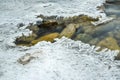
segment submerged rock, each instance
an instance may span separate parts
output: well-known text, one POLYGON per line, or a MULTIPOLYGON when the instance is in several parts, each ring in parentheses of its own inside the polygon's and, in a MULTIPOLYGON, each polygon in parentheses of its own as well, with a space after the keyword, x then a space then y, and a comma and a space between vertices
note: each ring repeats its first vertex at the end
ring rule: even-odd
POLYGON ((75 39, 76 40, 80 40, 86 43, 88 43, 91 39, 92 41, 92 36, 91 36, 87 34, 78 34, 75 39))
POLYGON ((89 43, 89 44, 94 45, 95 45, 99 42, 99 38, 94 38, 90 40, 89 43))
POLYGON ((45 35, 39 38, 32 41, 31 44, 33 45, 41 41, 48 41, 53 42, 55 38, 58 38, 59 34, 60 33, 51 33, 46 35, 45 35))
POLYGON ((18 62, 19 63, 25 65, 29 63, 32 59, 39 57, 40 54, 42 54, 42 51, 39 51, 37 52, 29 54, 31 53, 27 53, 21 57, 17 60, 18 62))
POLYGON ((100 41, 97 45, 103 47, 104 48, 108 48, 112 50, 120 50, 120 48, 117 42, 117 40, 112 37, 108 37, 100 41))
POLYGON ((77 25, 75 24, 70 24, 61 32, 59 37, 61 38, 63 36, 70 38, 73 36, 76 30, 75 26, 77 25))

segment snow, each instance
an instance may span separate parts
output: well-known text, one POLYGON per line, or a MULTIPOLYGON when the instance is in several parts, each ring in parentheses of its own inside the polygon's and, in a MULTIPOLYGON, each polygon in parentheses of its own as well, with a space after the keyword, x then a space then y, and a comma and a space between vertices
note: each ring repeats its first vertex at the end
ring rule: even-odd
POLYGON ((101 12, 96 9, 96 7, 101 5, 106 1, 104 0, 63 0, 65 1, 59 0, 8 0, 0 0, 0 80, 120 80, 120 70, 119 66, 120 62, 114 60, 114 56, 116 56, 118 52, 116 51, 104 50, 100 52, 95 51, 98 49, 94 46, 91 46, 87 44, 85 44, 79 41, 75 41, 65 38, 59 39, 54 43, 46 42, 44 41, 39 43, 34 46, 30 47, 19 47, 17 46, 13 43, 16 37, 21 36, 23 32, 26 36, 27 35, 32 32, 27 29, 25 29, 26 26, 19 28, 16 25, 21 22, 26 24, 26 25, 31 22, 35 22, 37 20, 36 15, 40 14, 49 15, 47 16, 53 15, 62 16, 66 17, 71 16, 83 14, 88 15, 93 17, 97 17, 102 16, 100 17, 106 18, 106 14, 101 12), (18 59, 22 56, 26 54, 26 53, 30 53, 31 54, 36 53, 40 53, 40 55, 25 65, 23 65, 17 62, 18 59))
POLYGON ((0 24, 8 22, 13 23, 23 22, 27 23, 32 22, 35 20, 36 20, 36 15, 41 14, 48 16, 54 15, 67 17, 71 16, 84 14, 87 15, 94 17, 106 17, 106 14, 105 13, 101 13, 100 9, 99 12, 96 7, 99 6, 104 5, 102 4, 106 1, 104 0, 94 0, 96 1, 90 0, 0 0, 0 22, 1 20, 0 24))
POLYGON ((0 56, 1 65, 1 69, 0 73, 3 75, 0 78, 0 80, 119 80, 120 78, 119 73, 120 75, 120 69, 116 68, 118 67, 116 66, 120 64, 114 64, 117 62, 113 60, 115 55, 116 57, 117 51, 104 50, 100 52, 96 52, 97 48, 94 47, 96 46, 91 46, 87 44, 85 44, 79 41, 74 41, 63 37, 62 39, 56 39, 58 40, 54 43, 46 42, 41 42, 34 46, 29 48, 22 48, 22 52, 20 47, 16 48, 12 48, 9 50, 7 51, 10 53, 3 53, 5 54, 0 56), (40 53, 40 55, 35 59, 30 61, 30 63, 23 65, 17 62, 18 61, 16 60, 26 53, 40 53))

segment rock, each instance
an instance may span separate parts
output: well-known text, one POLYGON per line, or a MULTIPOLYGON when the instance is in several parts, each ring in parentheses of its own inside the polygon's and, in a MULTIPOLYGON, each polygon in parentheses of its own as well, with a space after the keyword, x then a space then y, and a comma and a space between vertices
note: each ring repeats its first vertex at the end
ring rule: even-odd
POLYGON ((78 35, 76 34, 84 33, 84 31, 83 26, 79 26, 76 30, 75 34, 78 35))
POLYGON ((17 25, 18 28, 25 26, 25 24, 24 23, 20 23, 18 24, 17 25))
POLYGON ((36 25, 38 26, 42 24, 42 22, 40 21, 36 21, 36 25))
POLYGON ((56 32, 58 31, 55 31, 58 26, 58 24, 56 20, 46 20, 48 21, 43 21, 39 26, 38 24, 39 29, 36 34, 38 35, 38 37, 45 35, 44 34, 56 32))
POLYGON ((88 43, 91 39, 92 41, 92 36, 91 36, 87 34, 78 34, 76 38, 74 39, 76 40, 80 40, 86 43, 88 43))
POLYGON ((39 52, 31 53, 33 54, 27 53, 23 56, 21 57, 17 60, 19 63, 24 65, 29 63, 32 59, 39 57, 39 55, 43 52, 41 51, 37 51, 39 52))
POLYGON ((63 30, 65 26, 63 25, 59 25, 61 26, 57 26, 55 30, 55 32, 59 32, 59 33, 63 30))
POLYGON ((30 53, 27 53, 16 61, 20 62, 19 63, 24 65, 30 62, 30 60, 31 60, 35 57, 32 57, 30 53))
POLYGON ((45 35, 37 39, 32 41, 31 44, 33 45, 41 41, 48 41, 53 42, 55 38, 58 38, 59 34, 60 33, 51 33, 46 35, 45 35))
POLYGON ((115 30, 114 35, 115 38, 120 40, 120 29, 116 29, 118 30, 115 30))
POLYGON ((106 18, 101 18, 99 21, 91 22, 94 26, 96 26, 100 25, 105 24, 113 20, 113 18, 112 17, 108 17, 106 18))
POLYGON ((55 20, 46 20, 48 21, 44 21, 41 23, 42 24, 37 27, 52 27, 58 25, 58 22, 55 20))
POLYGON ((112 30, 114 30, 115 26, 111 26, 113 25, 111 24, 107 25, 101 26, 103 25, 99 26, 97 26, 93 31, 92 36, 94 37, 98 37, 106 35, 106 34, 112 30))
POLYGON ((35 34, 39 31, 39 27, 36 25, 33 25, 26 27, 31 30, 31 32, 32 30, 34 34, 35 32, 35 34))
POLYGON ((115 60, 120 60, 120 51, 117 56, 116 55, 115 60))
POLYGON ((25 36, 23 35, 15 40, 15 44, 20 45, 26 44, 24 45, 29 44, 30 44, 32 40, 34 40, 37 36, 37 35, 33 33, 28 36, 25 36))
POLYGON ((61 32, 59 37, 61 38, 63 36, 70 38, 73 36, 76 30, 75 26, 77 25, 74 24, 70 24, 61 32))
POLYGON ((112 37, 108 37, 100 41, 97 45, 103 47, 104 48, 108 48, 112 50, 120 50, 120 48, 117 43, 117 40, 112 37))
POLYGON ((120 3, 120 0, 106 0, 106 3, 120 3))
POLYGON ((109 32, 108 31, 108 35, 116 38, 116 39, 120 39, 120 29, 116 30, 113 30, 109 32))
POLYGON ((99 42, 99 38, 95 38, 91 40, 90 39, 89 44, 94 45, 95 45, 99 42))
POLYGON ((93 35, 95 31, 95 28, 97 27, 93 26, 85 26, 83 27, 84 33, 91 35, 93 35))

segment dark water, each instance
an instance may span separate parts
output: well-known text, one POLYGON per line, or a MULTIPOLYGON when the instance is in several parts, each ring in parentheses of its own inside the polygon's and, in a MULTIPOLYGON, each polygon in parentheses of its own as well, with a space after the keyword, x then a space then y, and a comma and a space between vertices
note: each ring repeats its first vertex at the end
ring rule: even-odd
POLYGON ((119 49, 120 51, 120 4, 116 3, 118 4, 114 3, 107 3, 103 6, 105 6, 105 13, 106 13, 108 17, 112 17, 113 19, 112 21, 105 24, 100 25, 91 27, 87 26, 86 25, 86 29, 84 25, 83 30, 82 32, 81 29, 82 30, 80 26, 80 30, 78 30, 77 36, 78 35, 80 35, 76 38, 74 39, 76 40, 80 40, 86 43, 89 43, 90 44, 99 46, 107 48, 114 50, 119 49), (111 40, 108 40, 106 43, 105 39, 109 39, 111 40), (102 45, 99 45, 99 43, 101 43, 102 41, 102 45), (111 39, 109 38, 113 38, 111 39))
POLYGON ((114 20, 106 24, 105 24, 98 26, 97 27, 93 35, 94 38, 98 38, 99 40, 100 41, 105 38, 108 37, 112 37, 117 40, 117 44, 118 44, 120 48, 120 4, 116 3, 118 4, 114 3, 110 3, 112 4, 106 3, 105 6, 105 12, 107 15, 107 16, 115 18, 114 19, 114 20))

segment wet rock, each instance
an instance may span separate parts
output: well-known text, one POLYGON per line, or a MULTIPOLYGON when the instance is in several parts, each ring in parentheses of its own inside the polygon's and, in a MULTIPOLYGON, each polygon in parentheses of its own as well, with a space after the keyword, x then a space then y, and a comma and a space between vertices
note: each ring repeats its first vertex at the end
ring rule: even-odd
POLYGON ((51 33, 56 32, 58 31, 55 31, 58 27, 59 26, 56 20, 45 20, 47 21, 43 21, 39 26, 38 24, 39 29, 36 34, 38 35, 38 37, 45 35, 44 34, 50 33, 53 32, 51 33))
POLYGON ((117 40, 112 37, 108 37, 100 41, 97 45, 103 47, 104 48, 108 48, 112 50, 120 50, 120 47, 118 45, 117 40))
POLYGON ((76 29, 76 33, 75 34, 85 33, 84 32, 84 30, 82 26, 80 26, 76 29))
POLYGON ((120 51, 117 56, 116 55, 115 60, 120 60, 120 51))
POLYGON ((33 45, 41 41, 48 41, 53 42, 55 38, 58 38, 59 34, 60 33, 51 33, 46 35, 45 35, 37 39, 32 41, 31 44, 33 45))
POLYGON ((36 25, 39 26, 43 23, 40 21, 36 21, 36 25))
POLYGON ((55 32, 59 32, 60 33, 65 27, 65 25, 58 25, 55 30, 55 32))
POLYGON ((90 39, 89 44, 94 45, 96 45, 99 41, 99 39, 97 38, 95 38, 91 40, 90 39))
POLYGON ((85 34, 93 35, 95 31, 95 28, 97 27, 93 26, 87 26, 83 27, 83 29, 85 34))
POLYGON ((35 34, 39 31, 39 27, 36 25, 33 25, 26 27, 31 30, 31 32, 32 30, 34 34, 35 32, 35 34))
POLYGON ((120 40, 120 29, 118 29, 114 32, 114 36, 115 38, 120 40))
POLYGON ((30 23, 27 28, 28 29, 32 31, 32 34, 28 36, 26 36, 22 35, 22 36, 16 39, 15 44, 19 45, 28 46, 32 46, 32 45, 37 43, 37 42, 45 40, 45 41, 49 41, 53 42, 54 38, 56 38, 55 34, 54 36, 52 36, 49 34, 56 33, 57 33, 57 36, 59 32, 60 33, 59 36, 60 39, 63 36, 70 38, 74 38, 76 37, 76 33, 77 34, 84 32, 82 27, 80 26, 85 26, 90 24, 92 20, 93 21, 97 21, 99 19, 96 19, 89 17, 85 15, 76 16, 63 18, 64 17, 51 16, 47 16, 39 15, 41 16, 37 16, 40 17, 44 20, 42 21, 36 21, 36 24, 30 23), (33 36, 34 35, 36 36, 33 36))
POLYGON ((106 0, 106 3, 115 4, 120 4, 120 0, 106 0))
POLYGON ((16 39, 15 44, 19 45, 26 44, 26 45, 31 43, 31 41, 35 39, 37 36, 36 34, 30 34, 29 36, 25 36, 23 35, 20 37, 16 39))
POLYGON ((114 30, 108 33, 109 36, 113 37, 117 40, 119 47, 120 45, 120 29, 116 29, 118 30, 114 30))
POLYGON ((116 38, 116 39, 120 39, 120 29, 116 30, 113 30, 108 33, 108 35, 116 38))
POLYGON ((87 34, 78 34, 76 38, 74 39, 76 40, 80 40, 86 43, 88 43, 91 39, 92 41, 92 36, 91 36, 87 34))
POLYGON ((18 28, 25 26, 25 24, 24 23, 20 23, 18 24, 17 25, 18 28))
POLYGON ((54 20, 44 20, 46 21, 43 20, 41 24, 42 25, 37 26, 41 28, 42 27, 52 27, 58 25, 58 22, 54 20))
POLYGON ((70 24, 61 32, 59 37, 61 38, 63 36, 70 38, 73 36, 76 30, 75 26, 77 25, 75 24, 70 24))
POLYGON ((97 26, 93 31, 93 35, 91 36, 95 37, 98 37, 104 35, 105 35, 112 30, 114 30, 115 27, 111 24, 112 25, 107 25, 107 24, 103 26, 101 25, 102 26, 97 26))

